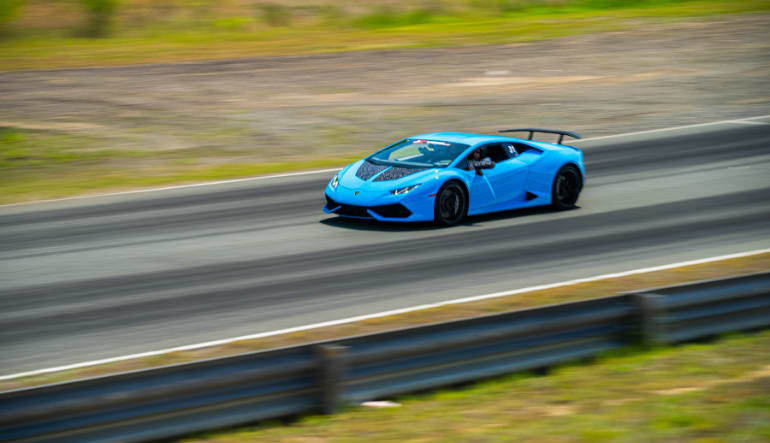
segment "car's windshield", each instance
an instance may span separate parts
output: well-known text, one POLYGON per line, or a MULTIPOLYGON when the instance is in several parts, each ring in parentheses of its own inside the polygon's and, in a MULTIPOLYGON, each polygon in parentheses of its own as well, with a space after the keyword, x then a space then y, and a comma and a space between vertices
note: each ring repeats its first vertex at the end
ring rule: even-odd
POLYGON ((468 145, 448 142, 420 139, 406 139, 391 146, 373 155, 370 159, 385 162, 390 164, 411 165, 421 167, 446 167, 459 155, 469 147, 468 145))

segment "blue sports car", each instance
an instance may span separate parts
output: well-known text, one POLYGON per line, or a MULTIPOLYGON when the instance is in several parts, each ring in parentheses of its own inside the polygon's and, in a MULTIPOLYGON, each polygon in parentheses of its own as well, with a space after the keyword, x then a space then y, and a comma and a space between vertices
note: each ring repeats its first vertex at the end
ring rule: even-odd
POLYGON ((442 132, 422 134, 399 141, 345 167, 332 178, 325 190, 326 204, 323 211, 346 217, 394 222, 431 221, 446 226, 458 224, 465 216, 550 204, 557 209, 567 209, 575 205, 585 180, 585 172, 582 151, 575 147, 561 144, 564 136, 580 138, 576 133, 558 130, 526 128, 505 130, 499 132, 529 132, 528 139, 464 133, 442 132), (534 133, 551 133, 559 135, 557 144, 533 140, 534 133))

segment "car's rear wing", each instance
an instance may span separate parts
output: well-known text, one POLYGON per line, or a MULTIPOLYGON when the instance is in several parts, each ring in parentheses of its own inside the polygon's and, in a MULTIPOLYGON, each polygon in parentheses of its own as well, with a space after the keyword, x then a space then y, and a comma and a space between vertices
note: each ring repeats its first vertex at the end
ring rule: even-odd
POLYGON ((563 137, 568 136, 577 139, 583 138, 578 134, 574 132, 561 130, 551 129, 525 128, 521 128, 519 129, 512 129, 500 130, 499 133, 518 132, 529 132, 528 140, 532 140, 534 133, 548 133, 559 134, 558 144, 562 144, 563 137))

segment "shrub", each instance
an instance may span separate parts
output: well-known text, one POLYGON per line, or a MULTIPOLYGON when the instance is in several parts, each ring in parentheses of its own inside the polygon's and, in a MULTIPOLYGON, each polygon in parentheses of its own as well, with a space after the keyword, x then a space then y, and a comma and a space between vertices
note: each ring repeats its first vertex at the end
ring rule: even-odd
POLYGON ((0 36, 7 33, 8 29, 8 24, 13 20, 24 3, 24 0, 0 0, 0 36))
POLYGON ((257 5, 257 7, 261 12, 263 20, 270 26, 285 26, 289 24, 291 20, 291 11, 286 7, 278 4, 270 3, 265 3, 257 5))
POLYGON ((104 37, 108 35, 112 26, 115 13, 119 5, 119 0, 81 0, 81 3, 88 13, 88 22, 85 29, 85 35, 92 37, 104 37))

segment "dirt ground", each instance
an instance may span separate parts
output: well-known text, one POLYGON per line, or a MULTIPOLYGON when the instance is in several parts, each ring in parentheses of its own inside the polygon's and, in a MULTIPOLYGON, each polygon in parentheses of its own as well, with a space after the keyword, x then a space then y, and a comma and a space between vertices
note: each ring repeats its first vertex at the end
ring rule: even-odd
POLYGON ((740 117, 770 114, 770 15, 732 15, 672 22, 644 22, 631 31, 583 35, 538 42, 456 48, 357 52, 180 64, 0 73, 0 126, 94 136, 109 140, 110 147, 131 151, 178 151, 180 155, 209 163, 279 161, 347 155, 368 151, 405 136, 436 130, 487 132, 518 126, 552 127, 578 131, 586 137, 740 117))

